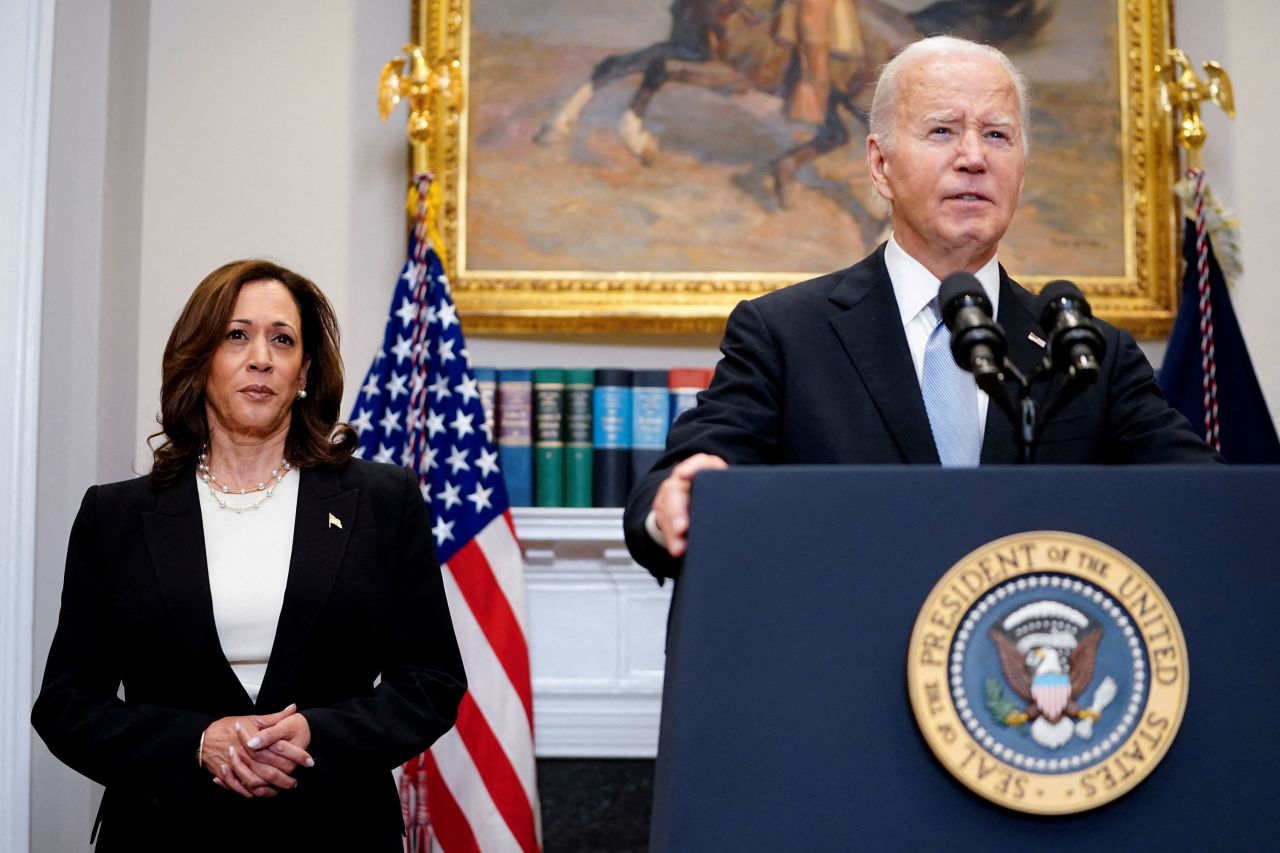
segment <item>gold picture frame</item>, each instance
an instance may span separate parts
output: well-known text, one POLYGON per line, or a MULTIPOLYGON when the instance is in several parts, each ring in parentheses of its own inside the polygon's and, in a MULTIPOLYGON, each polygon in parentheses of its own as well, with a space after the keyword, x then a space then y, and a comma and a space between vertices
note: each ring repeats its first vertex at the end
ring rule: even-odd
MULTIPOLYGON (((440 228, 455 300, 472 333, 716 333, 738 301, 856 262, 874 241, 850 242, 839 261, 812 269, 732 269, 713 250, 696 269, 678 262, 704 250, 750 245, 765 257, 786 256, 832 218, 815 210, 863 209, 848 220, 865 226, 872 202, 856 195, 864 126, 848 119, 853 141, 832 174, 814 176, 798 207, 771 206, 759 187, 760 167, 734 162, 731 187, 720 162, 737 156, 698 148, 725 136, 751 137, 755 128, 737 123, 699 136, 698 121, 669 111, 666 130, 676 139, 671 161, 631 154, 599 124, 628 107, 616 100, 635 91, 641 75, 613 83, 615 103, 599 105, 597 126, 559 149, 538 146, 530 129, 560 113, 598 60, 627 46, 597 45, 603 32, 639 44, 635 15, 659 16, 667 3, 637 4, 611 0, 414 0, 413 37, 433 62, 458 60, 463 80, 461 106, 442 105, 433 125, 428 160, 442 192, 440 228), (660 198, 674 221, 687 214, 720 221, 722 209, 742 215, 758 238, 725 239, 726 230, 678 222, 667 234, 686 243, 674 251, 643 235, 662 216, 643 206, 660 198), (668 199, 705 164, 719 169, 716 185, 686 206, 668 199), (793 209, 811 213, 811 219, 776 237, 793 209), (637 233, 629 236, 615 217, 637 216, 637 233), (642 195, 657 178, 667 181, 647 201, 642 195), (571 257, 580 240, 586 261, 571 257), (600 187, 598 198, 577 199, 600 187)), ((1172 189, 1180 167, 1171 118, 1159 105, 1154 69, 1172 43, 1172 0, 1044 0, 1046 14, 1062 16, 1091 8, 1088 20, 1059 18, 1056 31, 1071 34, 1058 53, 1042 29, 1027 54, 1009 52, 1020 68, 1038 63, 1045 85, 1032 76, 1033 106, 1043 94, 1070 112, 1033 119, 1033 147, 1022 208, 1001 248, 1001 260, 1019 282, 1034 289, 1055 278, 1074 279, 1089 297, 1097 314, 1147 339, 1167 335, 1175 312, 1179 272, 1178 206, 1172 189), (1033 192, 1038 167, 1056 175, 1033 192), (1086 67, 1089 55, 1099 57, 1099 70, 1086 67)), ((795 121, 783 122, 780 99, 753 92, 709 93, 673 84, 680 98, 702 98, 685 111, 739 109, 730 120, 763 116, 775 146, 800 137, 795 121)), ((679 63, 672 76, 686 80, 698 77, 697 63, 679 63)))

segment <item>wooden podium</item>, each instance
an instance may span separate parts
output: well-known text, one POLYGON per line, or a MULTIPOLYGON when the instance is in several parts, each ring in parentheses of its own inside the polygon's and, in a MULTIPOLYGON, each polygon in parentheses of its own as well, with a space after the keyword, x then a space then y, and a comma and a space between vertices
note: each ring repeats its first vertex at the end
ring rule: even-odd
POLYGON ((1047 467, 969 469, 850 467, 738 469, 701 475, 694 484, 690 549, 672 606, 651 838, 652 851, 830 851, 896 849, 1275 849, 1280 843, 1280 551, 1273 538, 1280 529, 1280 468, 1196 467, 1061 468, 1047 467), (1028 814, 991 803, 954 778, 927 746, 908 699, 907 658, 914 623, 940 577, 985 542, 1030 531, 1062 531, 1102 542, 1139 564, 1164 593, 1185 635, 1189 684, 1180 728, 1157 766, 1128 793, 1095 809, 1059 816, 1028 814))

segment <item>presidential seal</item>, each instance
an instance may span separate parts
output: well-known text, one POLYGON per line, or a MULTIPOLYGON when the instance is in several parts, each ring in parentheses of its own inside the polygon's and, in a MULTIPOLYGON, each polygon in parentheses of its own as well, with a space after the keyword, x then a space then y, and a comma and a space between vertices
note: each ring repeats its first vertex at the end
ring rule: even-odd
POLYGON ((1173 609, 1150 577, 1128 557, 1100 542, 1071 533, 1043 531, 1007 536, 970 553, 948 571, 931 592, 916 621, 909 646, 908 689, 914 715, 928 745, 945 768, 974 792, 1005 807, 1032 814, 1066 814, 1094 808, 1126 794, 1150 773, 1166 753, 1180 725, 1187 699, 1188 662, 1186 645, 1173 609))

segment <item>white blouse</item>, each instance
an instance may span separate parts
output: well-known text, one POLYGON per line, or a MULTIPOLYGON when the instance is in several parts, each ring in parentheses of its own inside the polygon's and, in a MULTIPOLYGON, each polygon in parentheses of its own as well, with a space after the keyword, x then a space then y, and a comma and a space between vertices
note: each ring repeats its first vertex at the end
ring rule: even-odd
POLYGON ((203 482, 198 484, 214 618, 223 653, 252 701, 256 701, 267 668, 285 592, 292 549, 300 472, 291 470, 276 487, 272 496, 252 510, 236 513, 231 507, 251 505, 263 498, 263 493, 219 495, 228 506, 222 510, 203 482))

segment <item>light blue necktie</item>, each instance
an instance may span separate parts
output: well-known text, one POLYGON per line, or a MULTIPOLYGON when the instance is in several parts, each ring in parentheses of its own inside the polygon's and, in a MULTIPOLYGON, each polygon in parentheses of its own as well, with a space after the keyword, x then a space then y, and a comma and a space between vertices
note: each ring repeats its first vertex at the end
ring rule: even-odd
POLYGON ((975 379, 957 364, 950 350, 950 333, 941 320, 936 297, 928 306, 938 321, 926 344, 922 382, 922 392, 932 433, 943 466, 975 466, 979 464, 981 449, 975 379))

